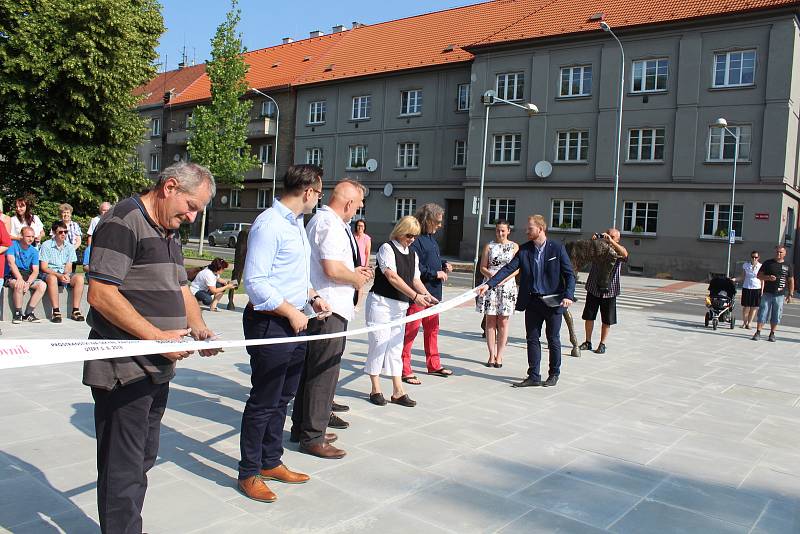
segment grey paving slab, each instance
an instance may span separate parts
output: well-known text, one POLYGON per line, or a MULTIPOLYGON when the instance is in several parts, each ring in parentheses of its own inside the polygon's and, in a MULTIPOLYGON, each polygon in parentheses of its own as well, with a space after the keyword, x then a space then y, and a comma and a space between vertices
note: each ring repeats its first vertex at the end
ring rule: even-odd
POLYGON ((388 505, 382 508, 365 514, 349 521, 321 531, 327 534, 361 533, 402 534, 413 532, 437 534, 454 533, 459 531, 446 529, 425 521, 414 515, 400 512, 394 509, 393 505, 388 505))
POLYGON ((611 527, 609 531, 624 534, 662 534, 666 533, 677 534, 723 534, 746 533, 749 529, 740 525, 736 525, 686 510, 657 502, 644 500, 611 527))
POLYGON ((506 497, 526 487, 547 475, 548 471, 530 465, 526 462, 516 462, 485 453, 475 452, 443 462, 431 468, 433 472, 463 485, 478 488, 482 490, 499 496, 506 497))
POLYGON ((751 530, 751 534, 788 534, 800 531, 800 507, 795 502, 770 501, 762 513, 753 529, 751 530))
POLYGON ((664 472, 648 468, 638 464, 614 459, 600 455, 588 454, 579 457, 561 469, 558 473, 583 480, 594 484, 611 488, 622 492, 644 497, 668 477, 664 472))
POLYGON ((506 534, 518 533, 522 532, 536 534, 599 534, 607 531, 581 522, 540 509, 535 509, 501 529, 499 532, 506 534))

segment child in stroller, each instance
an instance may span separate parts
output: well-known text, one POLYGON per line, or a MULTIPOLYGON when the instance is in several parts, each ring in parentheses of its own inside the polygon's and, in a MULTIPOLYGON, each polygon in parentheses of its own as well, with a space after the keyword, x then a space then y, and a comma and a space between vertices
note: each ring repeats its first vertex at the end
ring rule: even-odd
POLYGON ((708 289, 710 295, 706 297, 707 311, 705 315, 705 326, 708 327, 710 323, 715 331, 719 323, 730 322, 730 328, 733 329, 735 325, 734 309, 735 305, 734 299, 736 292, 736 288, 733 280, 722 275, 719 275, 711 279, 708 289))

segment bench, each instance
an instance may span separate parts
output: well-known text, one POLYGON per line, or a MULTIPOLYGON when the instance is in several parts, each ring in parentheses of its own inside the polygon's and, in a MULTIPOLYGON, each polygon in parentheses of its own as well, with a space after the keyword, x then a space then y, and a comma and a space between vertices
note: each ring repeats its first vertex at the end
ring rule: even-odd
MULTIPOLYGON (((10 322, 13 317, 13 289, 4 286, 0 288, 0 321, 10 322)), ((59 287, 59 307, 64 318, 68 318, 71 307, 73 289, 70 287, 59 287)), ((40 318, 48 320, 52 318, 52 307, 46 292, 44 296, 33 312, 40 318)), ((80 308, 84 317, 88 312, 88 304, 86 300, 86 286, 84 286, 84 295, 82 295, 80 308)), ((29 292, 23 296, 23 312, 29 298, 29 292)))

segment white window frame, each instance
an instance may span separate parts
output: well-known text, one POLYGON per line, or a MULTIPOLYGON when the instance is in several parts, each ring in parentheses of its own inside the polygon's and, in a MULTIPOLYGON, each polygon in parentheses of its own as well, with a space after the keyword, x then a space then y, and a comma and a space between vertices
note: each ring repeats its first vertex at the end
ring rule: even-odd
POLYGON ((150 153, 150 172, 159 172, 161 169, 161 153, 150 153))
MULTIPOLYGON (((366 215, 366 209, 365 205, 356 210, 356 211, 352 218, 352 222, 354 223, 359 220, 365 219, 366 215)), ((365 204, 366 203, 366 199, 364 199, 365 204)))
POLYGON ((556 152, 554 160, 557 162, 576 163, 587 163, 589 156, 589 145, 590 139, 589 134, 589 130, 585 129, 581 130, 574 129, 572 130, 557 131, 556 136, 556 152), (573 137, 577 142, 577 151, 576 158, 571 158, 570 153, 573 137), (564 147, 563 158, 561 156, 562 145, 564 147), (585 157, 581 159, 581 153, 585 151, 585 157))
POLYGON ((397 148, 397 168, 402 169, 419 169, 419 142, 404 142, 402 143, 398 143, 397 148))
POLYGON ((258 189, 257 204, 257 209, 266 209, 269 205, 269 197, 270 189, 258 189))
POLYGON ((522 133, 502 133, 493 135, 492 146, 492 164, 520 164, 522 141, 522 133), (499 160, 497 157, 499 153, 499 160))
POLYGON ((348 156, 347 169, 358 170, 366 168, 367 154, 368 154, 367 145, 350 145, 348 148, 348 156), (361 165, 355 166, 354 163, 361 163, 361 165), (359 154, 361 158, 359 161, 359 154))
MULTIPOLYGON (((701 225, 700 237, 710 239, 717 239, 728 240, 729 236, 727 235, 729 219, 729 215, 725 215, 722 219, 720 213, 720 207, 725 206, 730 210, 730 202, 722 202, 718 203, 706 202, 703 206, 701 225), (709 207, 712 207, 713 213, 712 226, 712 230, 711 234, 706 233, 706 214, 709 207), (721 230, 725 231, 725 236, 720 236, 716 234, 721 230)), ((738 222, 739 229, 736 233, 735 240, 739 241, 743 238, 744 208, 743 204, 734 204, 733 211, 733 227, 736 231, 738 222), (739 210, 739 217, 737 222, 737 208, 742 208, 739 210)))
POLYGON ((511 72, 501 73, 496 75, 496 92, 497 96, 509 101, 520 101, 524 99, 525 86, 525 75, 523 71, 511 72))
POLYGON ((308 124, 315 125, 320 124, 324 124, 326 121, 326 100, 321 100, 317 101, 309 102, 309 109, 308 124))
POLYGON ((401 97, 400 116, 414 116, 422 114, 423 96, 423 89, 414 89, 412 90, 401 90, 401 97))
POLYGON ((752 125, 748 124, 742 124, 738 125, 728 125, 727 128, 735 133, 737 137, 734 137, 724 128, 713 125, 709 127, 707 147, 706 162, 732 163, 734 159, 733 155, 736 148, 736 139, 739 138, 739 143, 738 162, 746 162, 750 161, 752 145, 752 125), (725 150, 731 146, 731 157, 725 157, 725 150))
POLYGON ((500 219, 504 219, 513 227, 515 223, 516 213, 516 199, 512 198, 507 198, 499 197, 497 198, 489 198, 487 203, 486 224, 488 226, 494 226, 495 222, 500 219))
POLYGON ((276 108, 275 104, 272 100, 266 99, 261 102, 260 117, 265 118, 267 117, 270 118, 274 117, 276 114, 276 108))
POLYGON ((274 160, 274 146, 270 143, 259 145, 259 153, 258 158, 260 163, 265 164, 271 164, 274 160))
POLYGON ((573 65, 560 68, 559 87, 559 96, 565 98, 584 97, 591 96, 592 92, 593 76, 592 65, 573 65), (578 81, 578 92, 573 94, 573 85, 576 79, 576 74, 578 81), (565 73, 567 76, 567 93, 564 92, 565 73), (588 88, 586 87, 587 82, 588 77, 588 88))
POLYGON ((628 235, 634 235, 657 236, 659 201, 646 201, 641 200, 637 201, 623 201, 622 233, 628 235), (637 224, 637 218, 639 210, 644 210, 644 224, 642 232, 634 232, 633 229, 640 225, 637 224), (655 231, 648 231, 648 222, 654 219, 655 231), (655 217, 650 216, 651 211, 655 211, 655 217), (631 215, 626 215, 629 211, 631 215))
POLYGON ((453 167, 460 168, 466 167, 467 159, 466 160, 467 152, 467 140, 455 140, 455 144, 454 159, 453 167))
POLYGON ((161 119, 158 117, 151 117, 151 137, 161 136, 161 119))
POLYGON ((720 51, 714 54, 714 60, 712 64, 712 88, 746 87, 754 85, 755 81, 757 66, 757 53, 756 49, 743 49, 741 50, 720 51), (743 75, 745 71, 744 66, 745 61, 752 62, 752 81, 742 83, 743 75), (731 64, 736 61, 739 63, 739 77, 738 81, 731 81, 731 64), (723 59, 724 71, 723 79, 720 84, 717 79, 717 68, 720 63, 720 59, 723 59), (752 60, 744 56, 752 54, 752 60), (739 56, 737 60, 734 56, 739 56))
POLYGON ((638 60, 632 62, 631 88, 631 92, 639 94, 644 93, 654 93, 667 91, 669 75, 669 58, 663 57, 638 60), (655 85, 652 88, 648 88, 648 83, 651 79, 655 85), (655 71, 651 73, 647 72, 649 68, 655 68, 655 71), (659 82, 663 82, 663 86, 659 86, 659 82), (639 89, 636 88, 637 82, 639 83, 639 89), (661 69, 667 71, 662 74, 661 69), (650 66, 654 63, 654 67, 650 66))
POLYGON ((401 218, 408 215, 414 215, 416 208, 416 198, 408 197, 401 198, 395 198, 395 215, 394 222, 397 222, 401 218))
POLYGON ((628 130, 628 149, 626 155, 626 162, 664 162, 664 154, 666 142, 664 127, 651 127, 647 128, 632 128, 628 130), (636 142, 636 157, 631 158, 631 149, 634 139, 636 142), (656 157, 657 147, 661 146, 661 158, 656 157), (645 147, 646 143, 649 143, 649 147, 645 147))
POLYGON ((236 209, 241 208, 241 201, 240 194, 241 190, 237 189, 232 189, 230 192, 229 208, 236 209))
POLYGON ((575 230, 579 231, 582 227, 583 211, 583 199, 552 199, 551 204, 551 213, 550 224, 552 229, 558 229, 566 231, 575 230), (577 227, 575 222, 576 217, 580 223, 577 227), (566 223, 570 225, 566 227, 561 226, 566 223), (558 213, 558 217, 556 220, 556 213, 558 213), (558 210, 555 209, 558 205, 558 210))
POLYGON ((321 167, 323 166, 323 149, 319 147, 311 147, 306 149, 306 164, 315 165, 321 167))
POLYGON ((463 84, 459 84, 457 90, 457 111, 468 111, 471 106, 471 83, 465 83, 463 84))
POLYGON ((371 95, 362 95, 353 97, 352 102, 351 120, 369 120, 371 113, 371 95))

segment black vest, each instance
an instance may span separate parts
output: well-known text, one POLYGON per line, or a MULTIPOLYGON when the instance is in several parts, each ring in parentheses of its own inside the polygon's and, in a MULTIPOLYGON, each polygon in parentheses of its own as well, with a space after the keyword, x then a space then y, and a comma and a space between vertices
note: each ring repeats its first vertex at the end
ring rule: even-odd
MULTIPOLYGON (((408 254, 402 254, 390 240, 389 245, 394 253, 397 269, 397 273, 400 277, 408 286, 413 288, 416 255, 415 251, 410 249, 408 254)), ((374 282, 370 291, 378 295, 403 302, 411 302, 411 299, 396 289, 389 281, 383 273, 379 266, 375 272, 374 282)))

